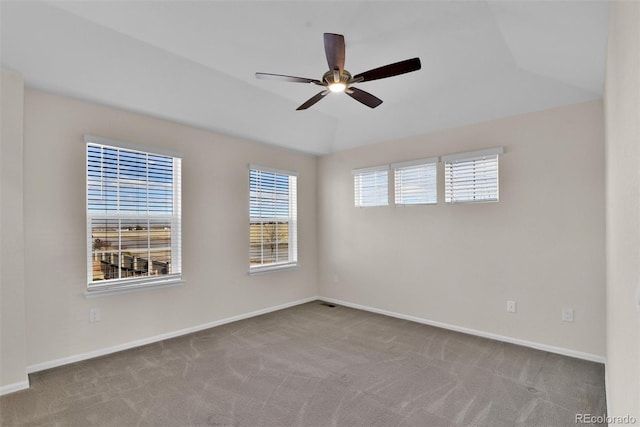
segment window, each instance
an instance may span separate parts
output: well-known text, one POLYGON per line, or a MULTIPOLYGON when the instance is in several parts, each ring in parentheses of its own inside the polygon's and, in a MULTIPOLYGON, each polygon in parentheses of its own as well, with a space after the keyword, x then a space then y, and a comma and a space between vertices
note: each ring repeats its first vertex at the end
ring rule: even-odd
POLYGON ((437 203, 437 167, 438 157, 393 164, 390 166, 394 169, 395 187, 395 205, 432 204, 437 203))
POLYGON ((179 282, 181 278, 181 159, 173 154, 148 152, 144 149, 135 149, 133 145, 85 135, 87 167, 87 216, 88 292, 109 291, 145 287, 179 282))
POLYGON ((503 147, 445 156, 441 159, 445 162, 445 202, 452 203, 498 201, 499 197, 498 172, 498 155, 503 153, 503 147))
POLYGON ((383 165, 370 168, 359 169, 353 170, 354 182, 354 203, 356 207, 384 206, 388 205, 388 165, 383 165))
POLYGON ((260 166, 250 165, 249 177, 250 193, 250 272, 256 272, 277 269, 287 268, 297 265, 297 177, 295 173, 277 170, 260 166))

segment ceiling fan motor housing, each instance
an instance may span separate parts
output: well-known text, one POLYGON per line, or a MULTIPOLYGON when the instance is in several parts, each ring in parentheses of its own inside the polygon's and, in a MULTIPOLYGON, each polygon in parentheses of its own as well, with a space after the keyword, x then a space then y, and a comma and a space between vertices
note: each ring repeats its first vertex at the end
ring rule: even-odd
MULTIPOLYGON (((331 70, 326 72, 323 76, 322 80, 328 84, 326 85, 330 85, 337 82, 334 81, 334 71, 331 70)), ((344 70, 343 70, 341 76, 340 74, 340 78, 339 82, 343 83, 346 85, 352 80, 352 76, 351 75, 348 71, 344 70)))

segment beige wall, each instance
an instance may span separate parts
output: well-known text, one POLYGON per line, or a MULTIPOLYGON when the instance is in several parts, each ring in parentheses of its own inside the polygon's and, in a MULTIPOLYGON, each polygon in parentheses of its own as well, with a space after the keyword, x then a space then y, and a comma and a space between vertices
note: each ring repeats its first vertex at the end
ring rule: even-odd
POLYGON ((319 295, 401 314, 583 353, 600 360, 605 353, 604 182, 604 136, 602 103, 595 101, 345 151, 321 158, 319 162, 319 295), (438 165, 439 204, 426 206, 354 208, 351 169, 504 145, 505 154, 500 157, 500 202, 493 203, 448 205, 444 203, 443 164, 438 165), (569 323, 560 321, 563 306, 575 309, 575 322, 569 323), (517 314, 506 313, 506 300, 516 300, 517 314))
POLYGON ((1 97, 0 116, 0 230, 1 237, 0 242, 0 392, 24 388, 27 382, 25 359, 26 346, 25 337, 24 247, 23 206, 23 177, 22 172, 23 150, 23 95, 24 87, 22 78, 19 74, 2 69, 1 74, 0 93, 1 97))
POLYGON ((612 2, 610 12, 610 26, 605 97, 606 119, 606 186, 607 194, 606 207, 607 249, 606 253, 607 285, 607 399, 610 416, 622 416, 628 414, 640 419, 640 300, 640 188, 640 2, 612 2))
POLYGON ((29 264, 25 270, 27 313, 27 365, 32 366, 184 329, 314 296, 316 292, 316 157, 232 138, 156 119, 32 90, 25 90, 24 171, 24 200, 25 254, 29 264), (86 283, 85 151, 83 133, 150 146, 162 147, 183 153, 183 274, 187 284, 183 286, 87 299, 84 295, 86 283), (296 270, 249 276, 248 163, 254 163, 298 172, 299 246, 300 268, 296 270), (89 309, 100 308, 102 320, 93 324, 88 321, 89 309))

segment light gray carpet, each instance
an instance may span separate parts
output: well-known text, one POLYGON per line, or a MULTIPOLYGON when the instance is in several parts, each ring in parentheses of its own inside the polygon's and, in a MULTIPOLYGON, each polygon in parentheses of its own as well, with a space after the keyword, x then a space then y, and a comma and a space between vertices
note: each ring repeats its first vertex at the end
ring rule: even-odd
POLYGON ((605 414, 604 365, 503 343, 344 307, 327 307, 318 301, 131 350, 30 375, 31 389, 0 397, 1 426, 37 425, 102 426, 426 426, 575 426, 575 413, 605 414))

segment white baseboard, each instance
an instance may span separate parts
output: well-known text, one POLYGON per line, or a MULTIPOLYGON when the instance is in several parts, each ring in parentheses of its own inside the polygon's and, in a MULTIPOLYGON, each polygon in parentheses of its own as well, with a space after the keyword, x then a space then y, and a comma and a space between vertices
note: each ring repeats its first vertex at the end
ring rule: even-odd
MULTIPOLYGON (((318 297, 314 296, 303 299, 235 316, 171 332, 108 347, 84 353, 31 365, 27 367, 27 373, 32 373, 105 355, 137 347, 203 330, 241 320, 280 310, 313 301, 318 300, 318 297)), ((28 388, 28 384, 24 388, 28 388)))
POLYGON ((2 386, 0 388, 0 396, 29 388, 29 382, 27 381, 21 381, 23 382, 19 382, 2 386))
POLYGON ((589 361, 601 363, 605 364, 606 360, 604 356, 597 355, 559 347, 534 342, 468 328, 413 316, 353 303, 332 298, 319 296, 318 299, 331 303, 385 315, 441 328, 509 343, 523 346, 589 361))
MULTIPOLYGON (((594 362, 605 363, 605 357, 564 348, 552 346, 520 339, 486 332, 458 326, 385 310, 321 296, 314 296, 303 299, 215 321, 175 331, 96 350, 28 366, 26 370, 28 374, 117 352, 192 333, 233 322, 261 315, 317 300, 323 301, 415 322, 482 337, 519 345, 594 362)), ((0 395, 6 394, 29 388, 29 382, 25 381, 0 387, 0 395)))

